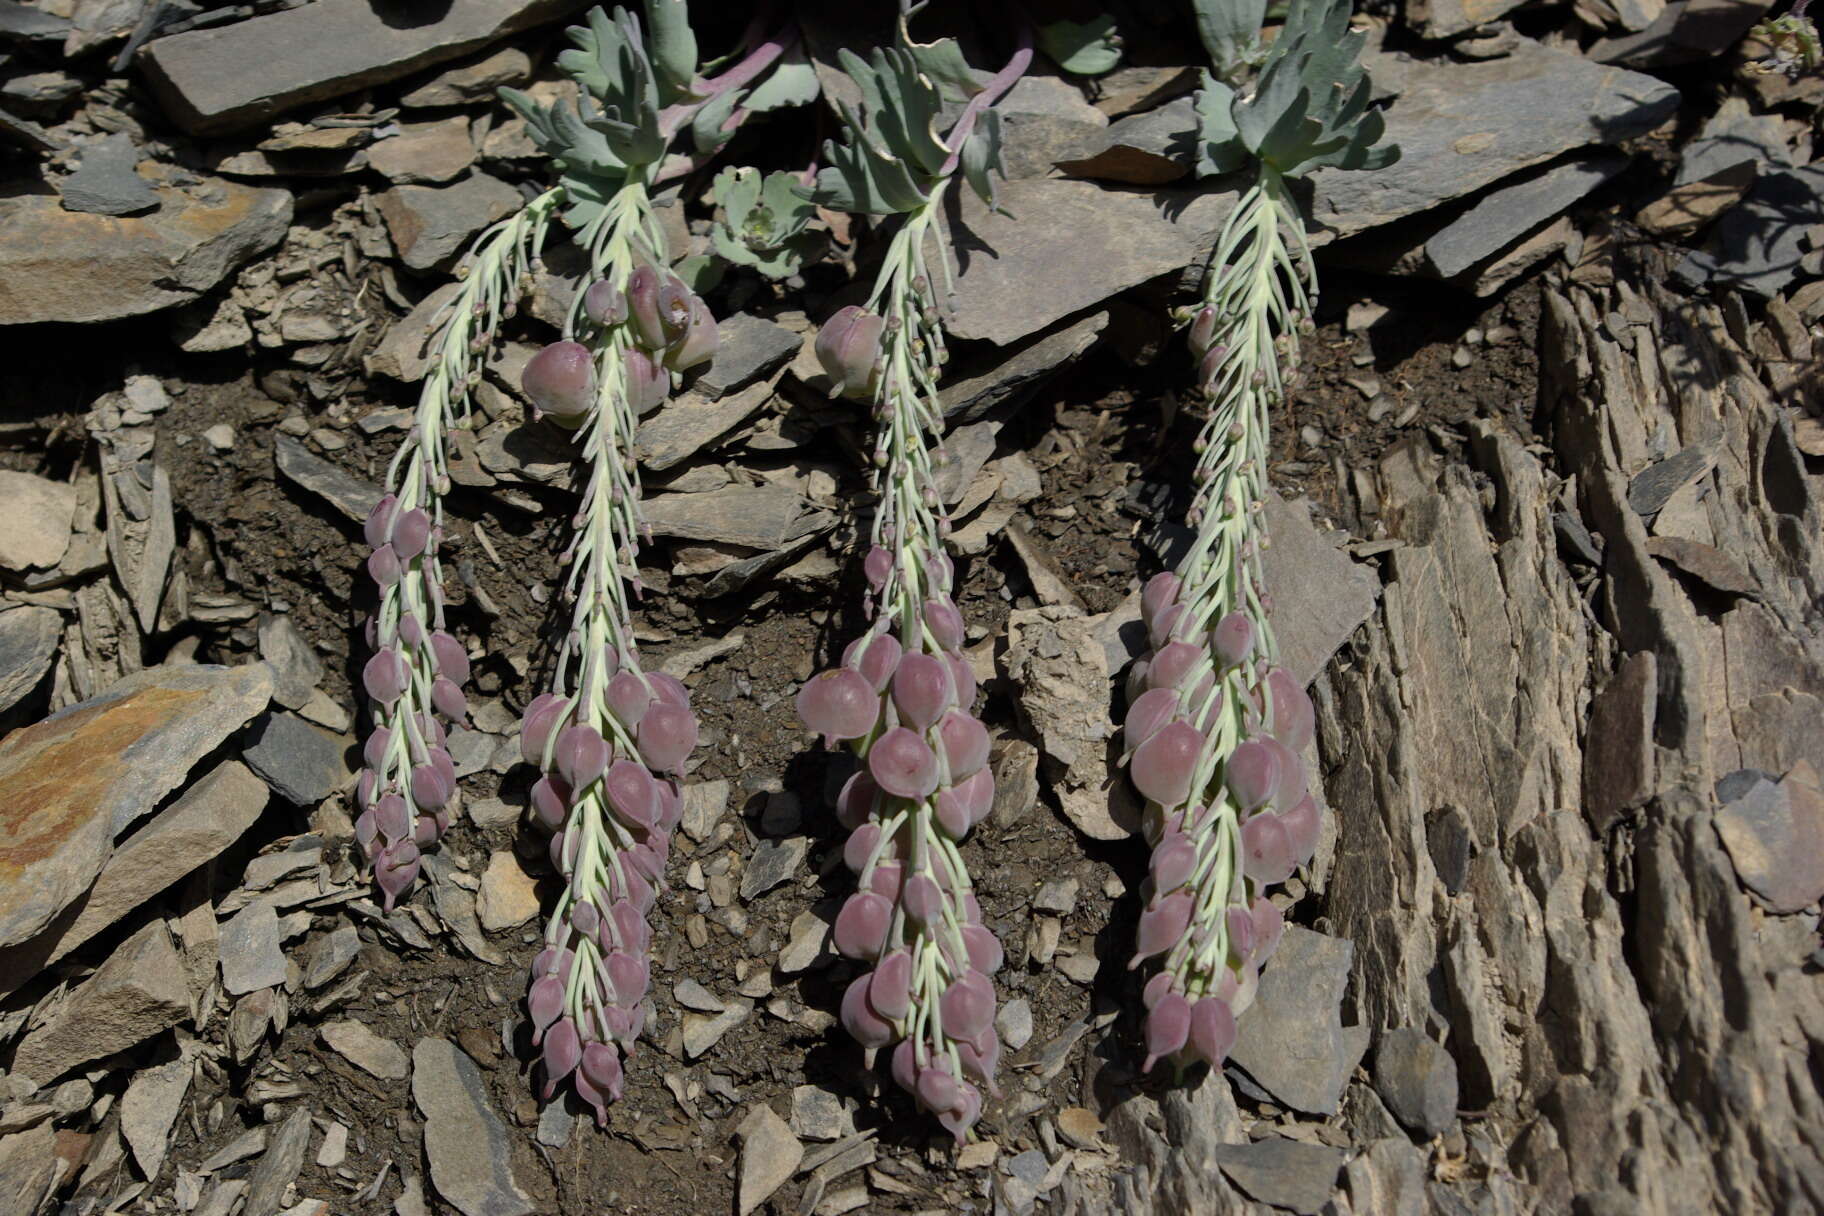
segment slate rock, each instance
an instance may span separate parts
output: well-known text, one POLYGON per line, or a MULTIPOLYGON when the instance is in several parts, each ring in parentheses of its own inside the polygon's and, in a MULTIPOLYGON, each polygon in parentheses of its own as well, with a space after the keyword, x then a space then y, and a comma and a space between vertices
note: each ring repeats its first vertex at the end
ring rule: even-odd
POLYGON ((1021 78, 995 103, 1002 122, 1002 157, 1007 180, 1047 176, 1060 161, 1089 154, 1100 142, 1109 125, 1108 117, 1086 100, 1081 89, 1066 79, 1031 73, 1021 78))
POLYGON ((48 1020, 27 1033, 14 1055, 10 1071, 44 1085, 84 1064, 130 1048, 189 1018, 192 999, 183 962, 163 921, 156 918, 116 949, 97 971, 71 991, 48 1020))
POLYGON ((1199 126, 1192 97, 1181 97, 1155 109, 1127 116, 1110 125, 1089 153, 1077 159, 1059 161, 1058 169, 1073 176, 1145 186, 1165 185, 1185 177, 1195 166, 1195 133, 1199 126))
POLYGON ((786 1123, 763 1102, 755 1106, 736 1129, 736 1136, 742 1141, 737 1208, 739 1216, 751 1216, 796 1170, 804 1155, 803 1147, 786 1123))
POLYGON ((247 765, 270 785, 272 791, 298 807, 311 807, 342 787, 353 774, 347 756, 354 742, 350 737, 331 734, 293 714, 279 712, 262 716, 249 731, 242 752, 247 765))
POLYGON ((1416 0, 1406 8, 1406 19, 1424 39, 1447 39, 1492 23, 1521 4, 1525 0, 1416 0))
POLYGON ((140 157, 131 137, 124 132, 116 132, 84 148, 78 170, 60 184, 61 205, 68 211, 111 216, 133 215, 159 207, 160 197, 136 170, 140 157))
POLYGON ((656 495, 643 504, 644 518, 655 536, 737 545, 760 550, 775 550, 799 534, 798 528, 805 515, 805 501, 792 487, 768 484, 760 486, 734 485, 706 493, 656 495))
POLYGON ((396 1043, 376 1033, 364 1023, 352 1019, 325 1023, 318 1031, 325 1044, 364 1071, 381 1080, 403 1080, 408 1074, 410 1063, 405 1053, 396 1043))
POLYGON ((1288 924, 1279 948, 1260 977, 1256 1002, 1238 1022, 1237 1040, 1229 1058, 1277 1101, 1302 1112, 1327 1116, 1337 1111, 1344 1086, 1368 1046, 1368 1027, 1340 1025, 1340 1010, 1354 956, 1353 943, 1288 924))
POLYGON ((1303 684, 1311 683, 1372 610, 1380 589, 1379 579, 1366 564, 1356 561, 1334 543, 1337 533, 1319 532, 1312 518, 1310 504, 1303 499, 1288 502, 1269 490, 1264 511, 1267 530, 1272 542, 1263 559, 1264 580, 1272 605, 1272 625, 1280 647, 1280 662, 1303 684), (1308 588, 1324 587, 1324 595, 1310 595, 1308 588))
POLYGON ((473 101, 494 101, 499 87, 521 83, 531 74, 531 59, 525 50, 510 46, 501 48, 471 62, 448 69, 432 80, 409 91, 400 98, 400 105, 409 108, 435 108, 461 105, 473 101))
POLYGON ((377 346, 364 360, 369 375, 383 375, 407 383, 417 382, 424 375, 428 365, 433 326, 463 285, 458 282, 447 282, 430 291, 403 317, 393 323, 377 346))
POLYGON ((1399 92, 1387 111, 1387 141, 1401 146, 1401 160, 1380 171, 1321 169, 1311 174, 1315 223, 1342 236, 1361 232, 1468 195, 1514 173, 1592 144, 1615 144, 1653 129, 1677 108, 1678 90, 1650 77, 1605 66, 1523 39, 1511 56, 1490 61, 1454 64, 1417 63, 1387 52, 1363 56, 1374 82, 1399 92))
POLYGON ((383 495, 379 487, 350 475, 338 466, 314 454, 297 439, 281 432, 274 436, 276 467, 282 476, 325 501, 351 521, 364 523, 383 495))
POLYGON ((1749 182, 1762 171, 1791 167, 1792 155, 1787 145, 1784 125, 1776 114, 1754 114, 1744 97, 1728 97, 1721 102, 1696 135, 1681 149, 1678 169, 1673 184, 1679 186, 1717 178, 1729 172, 1746 166, 1750 168, 1749 182))
POLYGON ((396 134, 376 141, 368 150, 369 166, 394 183, 407 184, 447 182, 467 170, 477 155, 471 141, 468 120, 462 116, 434 122, 401 124, 396 134))
POLYGON ((1677 536, 1654 536, 1647 541, 1646 551, 1676 569, 1701 581, 1713 589, 1725 593, 1758 599, 1762 596, 1759 583, 1730 556, 1715 546, 1677 536))
POLYGON ((1635 512, 1643 516, 1652 516, 1658 513, 1678 490, 1708 473, 1716 465, 1715 451, 1702 444, 1688 447, 1643 469, 1630 480, 1628 491, 1628 504, 1635 512))
POLYGON ((792 1113, 789 1128, 797 1137, 825 1141, 839 1140, 855 1133, 853 1111, 840 1095, 822 1087, 808 1084, 795 1087, 792 1094, 792 1113))
POLYGON ((761 382, 728 396, 713 400, 692 389, 674 398, 641 421, 635 437, 635 452, 641 465, 657 473, 684 463, 753 417, 774 397, 769 383, 761 382))
POLYGON ((1779 294, 1797 275, 1806 252, 1807 233, 1824 221, 1824 168, 1814 165, 1762 174, 1741 203, 1719 218, 1704 246, 1689 253, 1673 272, 1675 279, 1692 287, 1713 286, 1737 287, 1766 298, 1779 294))
POLYGON ((102 869, 114 839, 184 779, 192 765, 268 704, 272 677, 263 663, 236 668, 196 665, 153 668, 124 678, 97 696, 0 738, 0 787, 7 791, 5 812, 0 815, 0 946, 14 945, 38 933, 89 886, 102 869))
POLYGON ((58 1132, 47 1119, 17 1134, 0 1136, 0 1210, 22 1213, 35 1212, 44 1196, 55 1193, 57 1182, 66 1170, 66 1164, 57 1154, 58 1132))
POLYGON ((144 216, 103 216, 65 210, 56 197, 28 194, 0 199, 0 228, 8 237, 0 246, 0 325, 105 321, 141 315, 197 300, 248 259, 279 244, 292 218, 292 196, 282 189, 257 189, 213 178, 191 179, 182 187, 166 179, 153 183, 160 206, 144 216))
POLYGON ((70 33, 71 25, 69 17, 56 15, 41 7, 36 7, 22 3, 18 0, 0 0, 0 37, 19 42, 47 44, 64 42, 70 33))
POLYGON ((493 1107, 484 1079, 476 1063, 447 1039, 427 1038, 419 1040, 412 1053, 412 1086, 415 1102, 425 1119, 424 1142, 431 1180, 439 1194, 465 1216, 530 1216, 536 1209, 514 1178, 511 1165, 512 1145, 508 1129, 493 1107))
POLYGON ((1628 158, 1617 155, 1600 155, 1568 161, 1503 182, 1472 204, 1469 209, 1427 240, 1423 249, 1432 272, 1449 279, 1503 250, 1564 211, 1627 167, 1628 158))
POLYGON ((682 1019, 682 1043, 686 1058, 694 1060, 706 1053, 730 1031, 742 1024, 751 1016, 754 1006, 753 1001, 738 997, 730 1000, 722 1010, 712 1015, 686 1013, 682 1019))
POLYGON ((1769 911, 1782 915, 1801 911, 1824 897, 1824 799, 1814 767, 1804 762, 1777 784, 1762 778, 1716 811, 1715 826, 1742 882, 1769 911))
POLYGON ((980 360, 949 369, 938 396, 950 424, 975 422, 1000 409, 1014 409, 1056 374, 1074 363, 1095 344, 1108 325, 1109 313, 1098 312, 1005 347, 980 360))
POLYGON ((804 335, 774 322, 746 313, 736 313, 718 321, 719 345, 711 363, 692 383, 692 388, 713 401, 769 375, 794 360, 804 342, 804 335))
POLYGON ((272 668, 274 679, 273 701, 288 709, 301 710, 310 700, 324 674, 323 664, 309 641, 289 614, 262 613, 258 623, 259 656, 272 668))
POLYGON ((240 1216, 278 1216, 287 1190, 296 1181, 306 1158, 312 1127, 311 1113, 307 1105, 300 1104, 286 1119, 273 1138, 269 1147, 248 1174, 247 1197, 240 1216))
POLYGON ((576 453, 570 439, 549 424, 527 423, 517 425, 501 422, 491 426, 483 433, 477 446, 477 458, 487 471, 505 480, 547 484, 559 483, 567 478, 575 462, 576 453))
POLYGON ((287 976, 286 957, 282 948, 282 933, 277 914, 270 902, 258 901, 248 905, 222 926, 219 946, 223 989, 231 996, 238 996, 264 988, 282 986, 287 976))
POLYGON ((751 856, 743 873, 740 891, 743 900, 750 900, 790 879, 804 859, 808 848, 808 840, 802 836, 794 836, 780 841, 768 840, 762 841, 751 856))
POLYGON ((512 850, 498 850, 493 853, 482 876, 476 900, 476 912, 482 928, 493 933, 525 923, 538 915, 540 905, 534 879, 525 872, 512 850))
POLYGON ((1214 1150, 1215 1159, 1224 1174, 1253 1199, 1306 1216, 1316 1216, 1329 1201, 1346 1156, 1342 1149, 1271 1136, 1248 1144, 1218 1144, 1214 1150))
POLYGON ((0 611, 0 713, 10 709, 38 687, 56 654, 62 633, 62 616, 55 608, 27 605, 0 611))
POLYGON ((400 185, 381 194, 376 202, 400 258, 410 270, 428 271, 448 266, 466 249, 474 236, 491 223, 515 212, 523 202, 518 191, 495 178, 478 173, 448 186, 400 185))
POLYGON ((311 4, 229 24, 153 39, 140 55, 140 63, 158 100, 175 123, 194 134, 213 134, 255 126, 286 110, 364 89, 464 55, 515 31, 564 14, 572 8, 558 0, 454 0, 408 18, 390 7, 363 0, 318 0, 311 4))
POLYGON ((1458 1093, 1456 1062, 1446 1049, 1416 1028, 1404 1027, 1383 1032, 1377 1045, 1373 1077, 1374 1086, 1391 1111, 1408 1129, 1428 1137, 1440 1135, 1455 1122, 1458 1093))
POLYGON ((8 527, 0 531, 0 566, 16 571, 56 567, 62 560, 69 544, 77 501, 76 489, 71 485, 24 472, 0 470, 0 502, 6 503, 8 527))
POLYGON ((121 1100, 120 1130, 145 1178, 156 1179, 169 1148, 170 1133, 181 1110, 195 1071, 195 1064, 186 1054, 174 1059, 142 1069, 134 1073, 121 1100))

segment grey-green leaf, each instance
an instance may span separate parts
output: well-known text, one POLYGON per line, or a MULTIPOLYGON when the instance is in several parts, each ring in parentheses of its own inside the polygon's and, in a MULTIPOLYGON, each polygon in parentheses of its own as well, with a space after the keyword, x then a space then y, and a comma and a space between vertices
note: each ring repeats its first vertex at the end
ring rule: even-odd
POLYGON ((1076 75, 1095 76, 1108 72, 1120 63, 1121 47, 1115 16, 1105 14, 1080 23, 1067 19, 1060 19, 1039 27, 1038 40, 1045 53, 1065 71, 1076 75))

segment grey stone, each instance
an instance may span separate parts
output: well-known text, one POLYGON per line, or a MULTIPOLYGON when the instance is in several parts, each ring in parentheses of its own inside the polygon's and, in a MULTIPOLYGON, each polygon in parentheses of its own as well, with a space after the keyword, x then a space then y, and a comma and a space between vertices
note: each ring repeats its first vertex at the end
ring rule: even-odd
POLYGON ((731 485, 720 490, 696 494, 663 494, 647 500, 643 508, 644 518, 655 536, 737 545, 760 550, 775 550, 799 534, 799 525, 805 514, 805 500, 792 487, 776 485, 731 485))
POLYGON ((515 212, 523 202, 518 191, 505 183, 480 173, 448 186, 400 185, 381 194, 376 202, 401 259, 410 270, 428 271, 448 266, 466 249, 472 238, 486 226, 515 212))
POLYGON ((764 1103, 755 1105, 735 1131, 742 1144, 737 1207, 739 1216, 751 1216, 796 1170, 804 1155, 803 1147, 783 1120, 764 1103))
POLYGON ((84 1064, 130 1048, 189 1018, 192 1000, 183 963, 162 920, 156 918, 118 948, 96 972, 75 988, 45 1022, 28 1032, 16 1051, 9 1071, 44 1085, 84 1064))
POLYGON ((1704 246, 1691 252, 1674 270, 1674 277, 1689 286, 1736 286, 1766 298, 1777 295, 1796 277, 1806 253, 1807 234, 1824 220, 1824 169, 1816 165, 1761 174, 1743 201, 1716 221, 1704 246))
POLYGON ((821 1087, 809 1084, 796 1086, 793 1091, 790 1129, 797 1137, 823 1141, 839 1140, 855 1133, 853 1110, 839 1095, 821 1087))
POLYGON ((780 952, 777 964, 778 971, 783 975, 797 975, 820 964, 826 965, 836 957, 829 949, 829 936, 838 905, 826 901, 815 908, 799 913, 791 924, 787 943, 780 952))
POLYGON ((89 145, 83 151, 79 168, 59 186, 62 204, 65 210, 111 216, 133 215, 159 207, 160 197, 136 170, 140 157, 130 135, 117 132, 89 145))
POLYGON ((754 1006, 751 1000, 738 997, 732 999, 722 1011, 714 1014, 686 1013, 682 1019, 682 1042, 687 1059, 696 1059, 709 1050, 731 1030, 743 1023, 751 1016, 754 1006))
POLYGON ((1415 0, 1406 10, 1406 20, 1426 39, 1447 39, 1492 23, 1520 5, 1525 0, 1415 0))
POLYGON ((1108 117, 1086 100, 1080 88, 1063 78, 1035 74, 1023 77, 996 102, 1002 125, 1002 159, 1008 180, 1047 176, 1058 162, 1089 154, 1099 143, 1108 127, 1108 117))
POLYGON ((0 712, 10 709, 37 688, 56 654, 62 631, 62 616, 54 608, 27 605, 0 611, 0 712))
POLYGON ((403 317, 393 323, 380 342, 364 361, 367 373, 383 375, 409 384, 423 377, 429 362, 429 346, 435 323, 462 287, 457 281, 440 285, 426 295, 403 317))
POLYGON ((1396 1118, 1411 1130, 1428 1137, 1443 1134, 1455 1122, 1458 1093, 1456 1062, 1446 1049, 1416 1028, 1403 1027, 1384 1032, 1377 1046, 1373 1077, 1374 1087, 1396 1118))
POLYGON ((740 389, 771 374, 792 361, 800 351, 804 338, 801 333, 762 318, 745 313, 737 313, 718 321, 719 345, 711 363, 692 383, 694 390, 713 400, 740 389))
POLYGON ((772 386, 762 381, 732 395, 713 400, 693 390, 673 399, 641 421, 635 437, 635 449, 641 465, 656 472, 674 467, 688 460, 750 419, 773 399, 772 386))
POLYGON ((687 785, 684 791, 680 827, 689 838, 700 843, 707 839, 726 809, 731 785, 726 779, 704 782, 697 782, 687 785))
POLYGON ((504 480, 546 484, 557 483, 567 477, 575 462, 576 452, 571 439, 549 424, 526 423, 517 425, 501 422, 490 426, 483 434, 477 447, 477 457, 483 467, 504 480))
POLYGON ((241 1216, 278 1216, 287 1190, 296 1180, 304 1164, 311 1135, 312 1123, 309 1105, 300 1104, 280 1127, 270 1146, 248 1174, 248 1192, 241 1216))
POLYGON ((69 546, 77 500, 74 486, 29 473, 6 470, 0 472, 0 500, 6 504, 8 526, 0 536, 0 566, 17 571, 55 567, 61 562, 69 546))
POLYGON ((1012 1051, 1019 1051, 1030 1041, 1033 1031, 1033 1018, 1030 1002, 1024 997, 1016 997, 1002 1005, 996 1016, 997 1031, 1006 1047, 1012 1051))
POLYGON ((221 927, 220 954, 223 988, 232 997, 265 988, 283 985, 287 974, 287 960, 282 948, 282 932, 276 912, 269 902, 260 901, 248 905, 221 927))
POLYGON ((184 780, 191 767, 270 701, 271 676, 263 663, 237 668, 196 665, 153 668, 121 679, 99 695, 0 738, 0 789, 6 789, 10 813, 0 830, 0 946, 12 946, 36 935, 91 885, 104 866, 114 840, 184 780))
POLYGON ((0 36, 11 40, 46 44, 63 42, 69 35, 71 24, 69 17, 54 14, 41 7, 34 7, 15 0, 0 0, 0 36))
POLYGON ((743 899, 751 900, 791 878, 803 861, 808 848, 808 839, 802 836, 795 836, 781 841, 767 840, 757 846, 743 873, 740 891, 743 899))
POLYGON ((1146 186, 1162 185, 1179 180, 1191 171, 1195 162, 1195 133, 1199 126, 1192 97, 1180 97, 1158 108, 1122 118, 1108 127, 1093 150, 1078 159, 1059 162, 1058 168, 1074 176, 1146 186))
POLYGON ((508 1129, 492 1105, 484 1079, 475 1062, 448 1040, 427 1037, 418 1042, 412 1054, 412 1086, 414 1099, 425 1119, 424 1142, 431 1180, 439 1194, 465 1216, 530 1216, 536 1209, 514 1178, 511 1166, 512 1146, 508 1129))
POLYGON ((742 590, 755 580, 787 566, 816 546, 821 535, 835 526, 836 518, 833 512, 820 511, 807 514, 794 529, 802 534, 774 550, 736 561, 718 570, 702 587, 701 594, 704 599, 712 599, 742 590))
POLYGON ((24 194, 0 199, 0 226, 9 236, 0 246, 0 325, 106 321, 141 315, 197 300, 248 259, 279 244, 292 219, 292 195, 280 189, 256 189, 212 178, 176 177, 177 170, 159 170, 166 175, 152 182, 161 205, 144 216, 105 216, 67 211, 53 195, 24 194))
POLYGON ((257 721, 250 730, 243 751, 245 762, 279 795, 299 807, 313 806, 345 784, 353 773, 346 756, 354 741, 346 736, 333 735, 290 713, 272 713, 257 721))
POLYGON ((394 135, 376 141, 368 151, 369 166, 396 184, 446 183, 466 171, 474 161, 476 155, 466 118, 456 117, 436 122, 402 124, 394 135))
POLYGON ((1315 679, 1335 653, 1371 613, 1380 589, 1379 580, 1367 565, 1356 561, 1333 542, 1337 534, 1320 532, 1312 520, 1310 505, 1305 499, 1288 502, 1269 491, 1265 507, 1266 527, 1272 543, 1263 559, 1264 579, 1272 605, 1271 620, 1280 648, 1280 662, 1305 685, 1315 679), (1326 592, 1320 597, 1299 591, 1322 586, 1326 592))
POLYGON ((1743 164, 1753 165, 1757 171, 1775 170, 1792 166, 1792 155, 1787 145, 1784 125, 1776 114, 1753 114, 1745 97, 1729 97, 1722 101, 1715 113, 1707 119, 1699 133, 1683 147, 1673 185, 1680 186, 1713 179, 1743 164))
POLYGON ((1777 784, 1761 779, 1716 811, 1716 828, 1741 881, 1771 913, 1793 914, 1815 904, 1824 894, 1824 796, 1819 793, 1816 772, 1806 763, 1777 784))
POLYGON ((1431 269, 1440 277, 1451 278, 1494 255, 1560 214, 1625 168, 1629 159, 1618 155, 1598 155, 1569 161, 1500 184, 1425 242, 1425 255, 1431 269))
POLYGON ((196 1066, 186 1054, 135 1072, 121 1100, 120 1129, 144 1177, 156 1179, 170 1146, 169 1137, 189 1089, 196 1066))
POLYGON ((338 466, 314 454, 294 437, 279 432, 274 438, 277 470, 287 479, 324 500, 347 518, 357 523, 364 523, 382 496, 381 489, 346 472, 338 466))
POLYGON ((273 701, 289 709, 298 710, 308 703, 323 677, 324 667, 311 644, 289 614, 262 613, 258 625, 259 656, 272 668, 274 679, 273 701))
POLYGON ((1279 948, 1260 977, 1256 1002, 1239 1021, 1236 1043, 1229 1058, 1278 1102, 1308 1114, 1329 1115, 1336 1112, 1344 1086, 1365 1051, 1370 1033, 1365 1026, 1342 1027, 1339 1014, 1355 952, 1352 942, 1288 925, 1279 948))
POLYGON ((1707 474, 1716 465, 1715 451, 1704 445, 1692 445, 1648 466, 1630 480, 1628 490, 1628 504, 1638 515, 1649 516, 1656 515, 1679 489, 1707 474))
POLYGON ((1454 64, 1420 64, 1386 52, 1363 57, 1372 78, 1399 91, 1387 114, 1387 141, 1401 146, 1402 156, 1394 165, 1376 171, 1321 169, 1311 175, 1315 223, 1342 236, 1358 233, 1468 195, 1511 174, 1592 144, 1615 144, 1653 129, 1677 108, 1678 90, 1650 77, 1593 63, 1583 57, 1523 40, 1512 56, 1491 61, 1454 64))
POLYGON ((547 1103, 541 1110, 535 1136, 539 1143, 551 1148, 561 1148, 567 1145, 579 1120, 567 1108, 567 1099, 547 1103))
POLYGON ((344 923, 317 940, 311 947, 305 962, 303 982, 307 989, 321 988, 339 976, 357 957, 361 944, 358 932, 353 925, 344 923))
POLYGON ((404 1051, 393 1041, 377 1034, 364 1023, 352 1019, 325 1023, 318 1031, 324 1043, 362 1070, 381 1080, 403 1080, 408 1074, 410 1063, 404 1051))
POLYGON ((966 495, 995 449, 1000 423, 985 422, 953 427, 943 440, 943 449, 950 459, 935 471, 934 483, 941 500, 946 506, 955 507, 966 495))
POLYGON ((1001 408, 1011 409, 1037 390, 1055 374, 1067 368, 1092 347, 1108 325, 1109 313, 1098 312, 1003 349, 974 364, 955 368, 938 392, 947 419, 954 424, 974 422, 1001 408))
POLYGON ((1216 1145, 1214 1156, 1223 1173, 1252 1198, 1306 1216, 1316 1216, 1329 1201, 1346 1154, 1340 1149, 1273 1136, 1252 1143, 1216 1145))
POLYGON ((194 134, 211 134, 251 127, 289 109, 364 89, 469 53, 514 31, 566 13, 569 7, 558 0, 454 0, 429 15, 403 18, 392 9, 362 0, 319 0, 312 4, 228 24, 154 39, 141 54, 140 62, 158 100, 176 123, 194 134))
POLYGON ((515 47, 503 47, 471 62, 448 69, 432 80, 404 94, 399 101, 406 108, 431 108, 461 105, 473 101, 493 101, 500 86, 516 84, 526 79, 531 71, 531 59, 525 50, 515 47))

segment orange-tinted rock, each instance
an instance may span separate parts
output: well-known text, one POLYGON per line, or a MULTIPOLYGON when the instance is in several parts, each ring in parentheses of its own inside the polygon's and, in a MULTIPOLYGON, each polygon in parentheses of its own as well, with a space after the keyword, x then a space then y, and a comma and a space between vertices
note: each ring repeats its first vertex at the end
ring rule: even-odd
POLYGON ((0 946, 17 945, 40 931, 90 887, 108 858, 114 839, 184 780, 192 766, 269 703, 271 671, 263 664, 232 668, 196 665, 154 668, 125 678, 101 694, 0 740, 0 869, 0 946))

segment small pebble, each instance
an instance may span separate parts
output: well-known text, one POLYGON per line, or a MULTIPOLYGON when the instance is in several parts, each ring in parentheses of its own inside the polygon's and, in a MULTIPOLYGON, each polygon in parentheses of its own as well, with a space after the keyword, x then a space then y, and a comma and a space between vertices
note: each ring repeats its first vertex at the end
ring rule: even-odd
POLYGON ((1453 352, 1451 359, 1453 366, 1459 369, 1470 367, 1473 357, 1467 347, 1459 346, 1453 352))
POLYGON ((1025 997, 1018 997, 1004 1004, 997 1015, 996 1026, 1003 1043, 1009 1050, 1018 1051, 1030 1041, 1033 1031, 1033 1018, 1030 1003, 1025 997))
POLYGON ((226 423, 218 423, 203 431, 202 437, 216 452, 226 452, 233 449, 236 439, 236 434, 232 426, 226 423))

